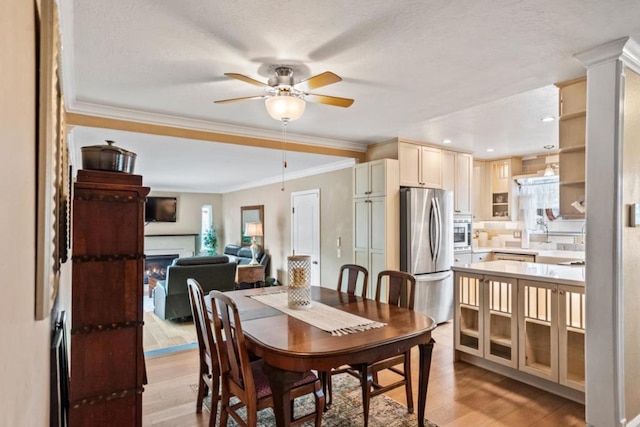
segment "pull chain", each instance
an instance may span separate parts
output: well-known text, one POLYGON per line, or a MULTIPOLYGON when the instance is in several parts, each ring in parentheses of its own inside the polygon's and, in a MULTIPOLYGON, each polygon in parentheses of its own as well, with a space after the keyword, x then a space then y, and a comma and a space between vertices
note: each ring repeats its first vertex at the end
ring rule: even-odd
POLYGON ((287 129, 288 119, 283 119, 282 122, 283 135, 282 158, 282 178, 281 191, 285 190, 284 182, 285 178, 285 170, 287 167, 287 157, 286 153, 287 143, 287 129))

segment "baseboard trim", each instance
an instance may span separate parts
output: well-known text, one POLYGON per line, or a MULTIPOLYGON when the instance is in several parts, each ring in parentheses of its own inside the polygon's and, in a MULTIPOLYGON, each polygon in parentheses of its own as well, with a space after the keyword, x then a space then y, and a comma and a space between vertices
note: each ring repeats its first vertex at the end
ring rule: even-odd
POLYGON ((195 349, 199 346, 197 342, 185 344, 170 347, 162 348, 154 350, 146 351, 144 354, 145 358, 149 358, 166 355, 178 352, 190 350, 195 349))
POLYGON ((476 356, 457 351, 460 360, 464 361, 487 370, 501 374, 513 379, 541 389, 579 403, 585 404, 585 393, 529 374, 476 356))
POLYGON ((637 416, 627 423, 627 427, 640 427, 640 414, 637 415, 637 416))

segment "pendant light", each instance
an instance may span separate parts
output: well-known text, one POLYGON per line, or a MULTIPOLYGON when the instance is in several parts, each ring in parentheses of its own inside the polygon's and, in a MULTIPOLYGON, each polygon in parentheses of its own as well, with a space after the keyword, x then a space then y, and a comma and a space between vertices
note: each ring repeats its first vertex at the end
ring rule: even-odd
POLYGON ((542 148, 545 148, 548 152, 546 159, 545 159, 547 164, 546 168, 544 172, 544 176, 546 177, 555 175, 555 173, 549 160, 550 154, 550 150, 554 148, 554 145, 546 145, 542 148))

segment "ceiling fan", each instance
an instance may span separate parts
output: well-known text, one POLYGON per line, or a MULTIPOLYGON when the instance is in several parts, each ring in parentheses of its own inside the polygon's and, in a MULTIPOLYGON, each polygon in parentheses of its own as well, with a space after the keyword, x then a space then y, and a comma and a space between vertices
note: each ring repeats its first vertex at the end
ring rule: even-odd
POLYGON ((292 121, 300 117, 304 111, 307 101, 346 108, 353 104, 353 99, 310 93, 309 91, 342 81, 338 75, 328 71, 311 77, 305 80, 295 83, 294 78, 294 72, 292 68, 284 66, 275 67, 275 75, 269 78, 268 82, 264 83, 244 75, 236 73, 225 73, 226 76, 257 86, 264 87, 265 93, 260 95, 213 101, 217 103, 228 103, 246 100, 265 99, 266 109, 274 119, 285 122, 292 121))

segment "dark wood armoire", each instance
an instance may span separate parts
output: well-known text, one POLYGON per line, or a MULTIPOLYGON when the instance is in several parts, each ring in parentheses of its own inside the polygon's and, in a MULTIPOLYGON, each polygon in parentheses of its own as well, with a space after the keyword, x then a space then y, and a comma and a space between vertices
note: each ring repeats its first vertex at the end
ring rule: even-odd
POLYGON ((142 177, 137 175, 97 171, 80 170, 74 185, 72 215, 72 240, 73 244, 70 381, 69 386, 69 426, 142 426, 142 395, 145 372, 142 342, 143 308, 144 228, 144 205, 149 188, 142 186, 142 177))

